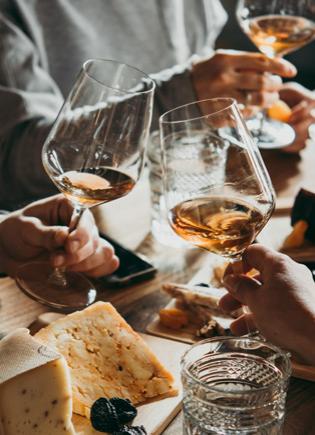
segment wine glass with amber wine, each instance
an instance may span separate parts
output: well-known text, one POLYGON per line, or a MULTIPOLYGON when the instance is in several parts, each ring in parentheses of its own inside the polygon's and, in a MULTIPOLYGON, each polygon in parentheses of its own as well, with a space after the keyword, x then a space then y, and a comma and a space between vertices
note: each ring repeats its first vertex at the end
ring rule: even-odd
MULTIPOLYGON (((129 193, 139 179, 143 165, 145 148, 148 137, 152 114, 154 87, 154 82, 146 74, 131 66, 111 60, 94 59, 86 61, 43 146, 42 159, 45 170, 56 186, 74 204, 75 212, 68 231, 75 229, 82 214, 88 208, 120 198, 129 193)), ((44 304, 56 309, 68 311, 82 308, 94 302, 97 296, 95 288, 84 275, 62 269, 52 269, 48 262, 34 262, 23 265, 18 271, 17 280, 18 285, 27 295, 44 304)))
POLYGON ((219 98, 196 102, 179 107, 164 114, 160 119, 160 125, 165 195, 170 225, 178 235, 189 242, 214 254, 225 257, 234 262, 240 260, 244 251, 255 239, 269 219, 274 208, 275 196, 271 181, 256 144, 249 133, 235 100, 227 98, 219 98))
MULTIPOLYGON (((274 0, 270 1, 252 0, 239 0, 237 7, 237 17, 241 27, 245 33, 263 54, 270 58, 279 58, 298 49, 312 41, 315 35, 315 0, 274 0)), ((264 112, 259 120, 255 119, 249 121, 249 126, 251 130, 256 137, 261 148, 279 148, 287 145, 294 141, 295 135, 294 130, 286 123, 269 119, 267 120, 264 112)))

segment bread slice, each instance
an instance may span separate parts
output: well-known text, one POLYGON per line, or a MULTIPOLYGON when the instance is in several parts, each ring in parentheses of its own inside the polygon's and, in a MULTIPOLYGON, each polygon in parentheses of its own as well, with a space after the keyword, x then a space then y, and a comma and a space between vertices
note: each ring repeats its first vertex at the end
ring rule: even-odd
POLYGON ((54 322, 40 331, 35 335, 36 339, 54 349, 65 357, 71 372, 73 395, 73 408, 75 413, 88 417, 90 413, 90 408, 94 401, 101 397, 120 397, 129 399, 134 404, 139 404, 147 401, 178 394, 173 385, 174 381, 173 377, 159 361, 139 335, 131 328, 110 303, 98 302, 83 310, 76 312, 54 322))

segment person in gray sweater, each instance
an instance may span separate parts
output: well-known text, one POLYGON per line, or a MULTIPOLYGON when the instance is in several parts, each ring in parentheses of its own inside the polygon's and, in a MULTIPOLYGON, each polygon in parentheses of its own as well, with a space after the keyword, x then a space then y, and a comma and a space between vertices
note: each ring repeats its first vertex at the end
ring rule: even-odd
POLYGON ((131 64, 152 75, 157 84, 153 128, 157 127, 157 119, 163 112, 173 107, 198 99, 220 96, 236 97, 238 101, 265 107, 277 99, 281 81, 280 76, 293 77, 297 71, 289 62, 282 60, 269 60, 257 53, 213 51, 215 40, 226 20, 226 14, 218 0, 4 0, 0 0, 0 208, 14 209, 26 202, 54 193, 55 188, 44 171, 41 160, 41 149, 48 132, 83 62, 89 58, 101 58, 114 59, 131 64))

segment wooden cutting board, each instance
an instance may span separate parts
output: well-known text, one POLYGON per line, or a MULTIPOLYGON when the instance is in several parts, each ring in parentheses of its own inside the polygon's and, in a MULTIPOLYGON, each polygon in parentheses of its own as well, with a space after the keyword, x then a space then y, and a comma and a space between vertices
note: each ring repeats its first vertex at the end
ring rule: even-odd
MULTIPOLYGON (((193 344, 201 340, 196 335, 197 326, 189 325, 178 330, 172 329, 162 325, 159 320, 159 315, 157 314, 151 323, 147 326, 146 331, 150 334, 189 344, 193 344)), ((225 262, 216 256, 209 254, 209 257, 203 266, 193 277, 188 284, 191 285, 196 285, 202 283, 209 283, 212 276, 213 267, 214 267, 225 262)), ((224 328, 228 329, 230 324, 233 320, 232 318, 218 318, 218 316, 213 316, 214 319, 219 320, 224 328)), ((173 298, 165 308, 171 308, 175 306, 175 301, 173 298)), ((222 288, 222 296, 228 292, 222 288)))
MULTIPOLYGON (((182 356, 189 346, 179 342, 175 342, 161 338, 152 336, 145 334, 140 334, 152 350, 160 360, 173 375, 179 391, 178 396, 156 401, 137 407, 139 413, 132 424, 135 425, 143 425, 149 435, 160 435, 181 409, 182 395, 182 388, 180 380, 180 361, 182 356)), ((90 423, 86 418, 76 415, 73 419, 77 435, 100 435, 100 432, 96 431, 92 428, 90 423)))
MULTIPOLYGON (((281 247, 285 239, 292 230, 289 216, 275 216, 270 220, 266 226, 259 235, 257 239, 259 243, 261 243, 275 250, 281 250, 281 247)), ((309 242, 305 242, 303 246, 299 248, 293 249, 288 249, 281 251, 288 255, 295 260, 301 262, 311 262, 315 261, 315 245, 309 242)))

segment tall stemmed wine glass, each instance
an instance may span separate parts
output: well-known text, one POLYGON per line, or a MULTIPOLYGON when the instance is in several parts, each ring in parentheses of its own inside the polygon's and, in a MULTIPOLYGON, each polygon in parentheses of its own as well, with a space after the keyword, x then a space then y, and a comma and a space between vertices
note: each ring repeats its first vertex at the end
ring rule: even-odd
POLYGON ((250 245, 267 222, 274 208, 275 196, 271 182, 257 146, 248 131, 235 100, 227 98, 220 98, 196 102, 179 107, 164 114, 160 119, 160 126, 165 195, 170 225, 177 234, 187 241, 210 252, 234 261, 240 260, 243 252, 250 245))
MULTIPOLYGON (((146 74, 131 66, 111 60, 93 59, 85 63, 50 132, 43 147, 42 160, 47 173, 57 187, 75 205, 76 217, 72 220, 70 232, 76 227, 85 209, 122 197, 130 192, 139 178, 143 165, 145 148, 151 123, 153 100, 155 84, 146 74)), ((22 266, 18 272, 17 283, 25 293, 39 302, 60 310, 73 310, 87 306, 96 299, 96 290, 86 277, 80 274, 60 269, 53 270, 49 263, 33 262, 22 266)))
MULTIPOLYGON (((252 0, 239 0, 237 7, 237 17, 241 27, 246 34, 262 53, 271 58, 282 57, 287 54, 298 49, 311 41, 315 35, 315 0, 274 0, 270 1, 252 0)), ((251 120, 249 124, 253 134, 256 130, 258 143, 261 148, 273 148, 285 146, 293 142, 295 135, 294 131, 288 124, 273 120, 265 119, 265 114, 261 117, 261 121, 257 120, 251 120)))

